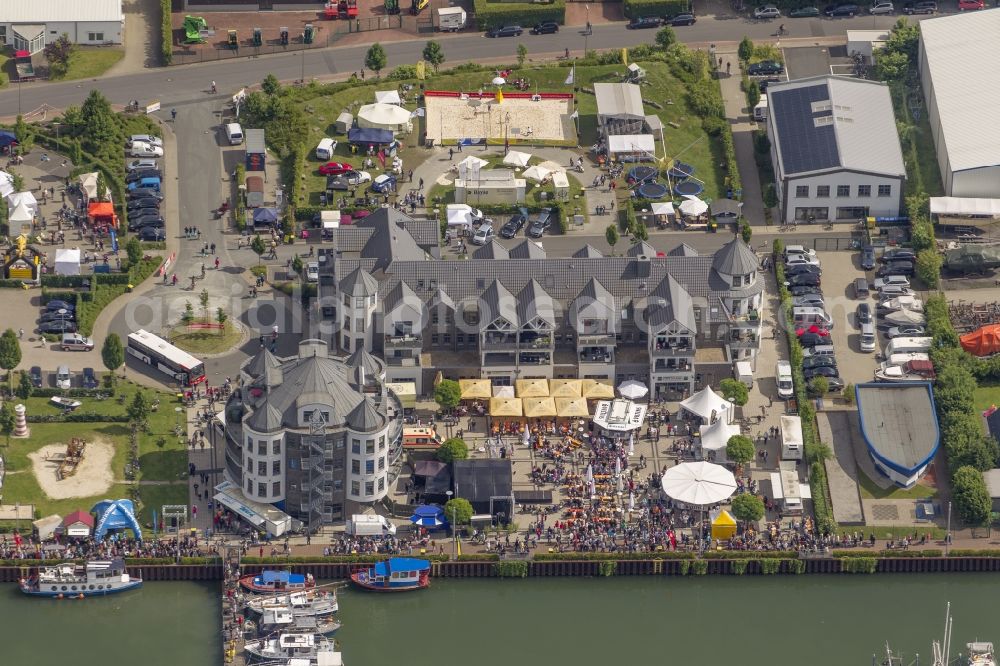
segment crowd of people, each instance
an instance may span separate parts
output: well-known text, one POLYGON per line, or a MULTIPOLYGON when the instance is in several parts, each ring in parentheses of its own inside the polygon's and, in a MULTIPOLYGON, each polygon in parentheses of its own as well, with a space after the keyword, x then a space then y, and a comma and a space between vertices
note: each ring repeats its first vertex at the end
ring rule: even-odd
POLYGON ((115 558, 152 558, 193 557, 208 554, 212 549, 203 542, 200 546, 197 538, 187 536, 175 537, 162 541, 154 539, 140 541, 132 538, 115 535, 100 541, 93 538, 55 538, 42 540, 15 532, 0 535, 0 559, 11 560, 102 559, 115 558))

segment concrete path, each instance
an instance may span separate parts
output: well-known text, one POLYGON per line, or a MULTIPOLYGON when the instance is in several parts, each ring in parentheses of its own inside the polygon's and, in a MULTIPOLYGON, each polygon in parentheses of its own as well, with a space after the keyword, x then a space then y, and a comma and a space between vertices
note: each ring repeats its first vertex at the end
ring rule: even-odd
POLYGON ((833 456, 825 462, 834 519, 838 524, 863 525, 865 521, 857 478, 858 472, 852 440, 857 436, 857 426, 851 422, 850 413, 845 411, 830 412, 822 411, 817 414, 820 441, 830 445, 833 450, 833 456))
POLYGON ((148 68, 160 66, 160 3, 156 0, 126 0, 122 3, 125 14, 124 46, 125 56, 106 72, 105 76, 116 76, 140 73, 148 68))

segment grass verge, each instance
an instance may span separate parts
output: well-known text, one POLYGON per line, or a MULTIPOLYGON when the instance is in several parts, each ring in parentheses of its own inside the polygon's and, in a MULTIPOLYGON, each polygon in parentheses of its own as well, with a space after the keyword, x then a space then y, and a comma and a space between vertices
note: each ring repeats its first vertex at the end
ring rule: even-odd
POLYGON ((195 355, 221 353, 227 351, 240 342, 242 336, 240 330, 227 320, 221 330, 216 328, 204 329, 193 328, 183 324, 176 327, 171 331, 170 342, 176 346, 195 355))
POLYGON ((66 73, 57 80, 67 81, 99 77, 124 57, 124 49, 116 47, 95 47, 77 46, 71 55, 66 73))

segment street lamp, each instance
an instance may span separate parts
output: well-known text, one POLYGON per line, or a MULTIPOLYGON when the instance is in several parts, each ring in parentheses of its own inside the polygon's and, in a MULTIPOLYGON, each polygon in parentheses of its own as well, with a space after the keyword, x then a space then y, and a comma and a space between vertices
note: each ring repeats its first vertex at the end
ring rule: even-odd
POLYGON ((591 34, 592 30, 590 19, 589 4, 585 4, 586 14, 586 29, 584 34, 585 38, 585 47, 583 57, 586 58, 587 56, 589 35, 591 34))
MULTIPOLYGON (((453 504, 452 511, 452 516, 453 550, 453 554, 457 556, 457 527, 456 523, 457 509, 453 504)), ((446 493, 449 502, 450 502, 454 493, 449 489, 446 493)))

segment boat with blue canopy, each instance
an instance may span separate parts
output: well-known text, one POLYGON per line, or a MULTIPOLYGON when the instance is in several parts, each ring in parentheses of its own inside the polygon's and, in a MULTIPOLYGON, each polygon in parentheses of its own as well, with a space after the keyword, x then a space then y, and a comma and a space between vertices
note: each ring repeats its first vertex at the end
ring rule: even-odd
POLYGON ((311 574, 295 574, 288 571, 270 570, 265 570, 259 573, 240 577, 240 585, 249 592, 260 594, 279 593, 289 591, 296 591, 309 589, 315 586, 315 582, 311 574))
POLYGON ((429 584, 430 561, 421 559, 413 558, 395 557, 375 563, 372 567, 356 571, 350 575, 353 583, 362 588, 374 591, 387 592, 403 591, 426 588, 429 584))

